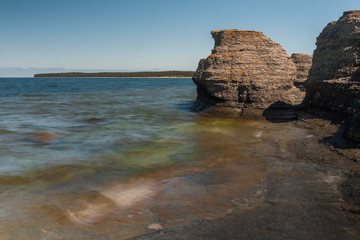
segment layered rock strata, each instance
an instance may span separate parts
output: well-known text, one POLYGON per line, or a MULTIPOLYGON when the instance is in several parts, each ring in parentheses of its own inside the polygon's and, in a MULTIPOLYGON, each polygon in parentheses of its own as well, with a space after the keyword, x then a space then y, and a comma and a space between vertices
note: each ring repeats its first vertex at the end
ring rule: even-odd
POLYGON ((360 141, 360 128, 359 124, 360 118, 360 10, 346 11, 339 20, 329 23, 323 30, 317 39, 316 43, 317 47, 313 56, 313 64, 310 70, 308 79, 305 84, 306 92, 304 103, 308 108, 320 108, 328 110, 336 114, 345 116, 346 120, 349 125, 346 131, 347 136, 355 140, 360 141))
MULTIPOLYGON (((211 55, 204 59, 200 60, 198 68, 192 79, 197 86, 197 99, 194 105, 195 110, 201 111, 204 110, 232 116, 262 116, 264 111, 274 106, 274 110, 279 112, 279 109, 286 108, 300 103, 304 97, 304 93, 294 86, 297 72, 295 65, 284 49, 277 43, 266 37, 262 32, 231 29, 233 30, 212 31, 211 33, 215 41, 215 45, 211 55)), ((284 115, 279 118, 294 118, 294 112, 288 113, 283 112, 284 115)))
POLYGON ((312 65, 312 55, 300 53, 295 53, 291 55, 291 59, 292 59, 296 67, 297 71, 296 75, 296 79, 294 81, 294 85, 300 89, 300 90, 305 92, 304 83, 307 79, 309 74, 309 71, 312 65))

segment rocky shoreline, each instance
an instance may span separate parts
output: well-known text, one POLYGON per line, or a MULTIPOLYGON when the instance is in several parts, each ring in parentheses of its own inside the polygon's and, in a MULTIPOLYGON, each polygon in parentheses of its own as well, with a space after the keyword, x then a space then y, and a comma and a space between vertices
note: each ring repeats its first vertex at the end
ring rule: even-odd
POLYGON ((297 118, 297 110, 309 112, 326 111, 331 118, 342 121, 345 127, 344 136, 354 141, 360 142, 360 29, 360 10, 347 11, 338 21, 333 21, 327 25, 317 39, 317 46, 313 57, 306 54, 294 54, 290 57, 280 45, 267 37, 261 32, 232 29, 211 32, 215 42, 215 47, 207 58, 201 59, 197 70, 193 77, 193 81, 197 86, 197 98, 193 108, 196 111, 235 117, 256 118, 263 118, 276 121, 285 121, 297 118))
POLYGON ((286 158, 281 164, 269 160, 268 175, 249 197, 235 203, 234 211, 221 218, 197 221, 171 228, 167 228, 134 239, 254 239, 358 239, 360 232, 360 165, 354 161, 349 161, 349 155, 356 157, 356 153, 349 149, 339 149, 343 152, 336 151, 326 143, 330 138, 337 143, 347 141, 341 135, 337 135, 339 128, 329 120, 325 120, 305 112, 298 112, 300 119, 286 123, 279 123, 283 126, 295 126, 301 129, 306 129, 309 134, 306 138, 287 142, 280 139, 277 140, 283 152, 279 154, 286 158), (300 169, 294 170, 292 167, 294 163, 300 169), (323 176, 316 173, 320 168, 323 176))
POLYGON ((207 58, 201 59, 193 80, 197 87, 197 98, 192 110, 208 114, 247 118, 262 118, 267 120, 308 130, 309 134, 306 138, 282 144, 280 139, 281 149, 291 154, 285 154, 286 160, 295 164, 312 165, 314 169, 319 169, 328 175, 320 183, 319 176, 314 176, 313 182, 303 179, 303 174, 311 176, 314 172, 303 169, 297 174, 282 165, 274 167, 286 170, 281 174, 270 174, 256 192, 233 212, 222 218, 211 220, 202 220, 144 236, 137 239, 359 239, 360 231, 360 81, 360 10, 347 11, 339 20, 328 24, 317 39, 317 46, 313 56, 302 54, 293 54, 290 58, 283 48, 260 32, 237 30, 212 31, 212 35, 215 41, 215 47, 207 58), (294 199, 303 201, 298 205, 294 199))

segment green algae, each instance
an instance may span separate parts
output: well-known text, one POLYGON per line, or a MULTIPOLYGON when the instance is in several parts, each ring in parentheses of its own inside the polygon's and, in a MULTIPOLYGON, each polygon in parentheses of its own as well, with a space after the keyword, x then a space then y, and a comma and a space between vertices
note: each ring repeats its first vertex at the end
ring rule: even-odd
POLYGON ((83 178, 96 172, 96 168, 92 166, 68 164, 66 165, 56 165, 50 166, 46 168, 40 169, 36 169, 26 172, 21 175, 4 175, 0 176, 0 186, 17 186, 16 191, 28 190, 54 186, 54 185, 63 183, 65 182, 78 180, 83 178))
POLYGON ((0 177, 0 185, 11 185, 26 184, 32 181, 27 177, 14 175, 3 175, 1 176, 0 177))

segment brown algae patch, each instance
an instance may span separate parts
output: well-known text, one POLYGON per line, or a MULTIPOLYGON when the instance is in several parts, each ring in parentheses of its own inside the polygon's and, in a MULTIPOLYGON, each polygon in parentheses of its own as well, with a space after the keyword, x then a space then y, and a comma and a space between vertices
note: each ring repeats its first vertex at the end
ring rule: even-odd
POLYGON ((64 133, 56 132, 44 132, 46 133, 41 133, 34 136, 30 139, 33 141, 41 143, 46 143, 60 138, 64 136, 65 135, 64 133))
POLYGON ((25 184, 29 183, 31 180, 29 178, 21 176, 11 175, 4 175, 0 176, 0 185, 10 185, 25 184))

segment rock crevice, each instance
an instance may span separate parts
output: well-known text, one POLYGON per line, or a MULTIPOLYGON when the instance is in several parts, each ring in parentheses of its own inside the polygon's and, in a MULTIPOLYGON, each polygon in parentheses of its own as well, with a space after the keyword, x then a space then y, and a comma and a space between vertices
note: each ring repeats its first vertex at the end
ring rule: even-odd
POLYGON ((291 59, 292 59, 296 67, 297 71, 296 78, 294 82, 294 85, 300 89, 301 91, 305 92, 304 82, 307 80, 309 73, 309 71, 312 65, 312 55, 305 54, 299 53, 295 53, 291 55, 291 59))

